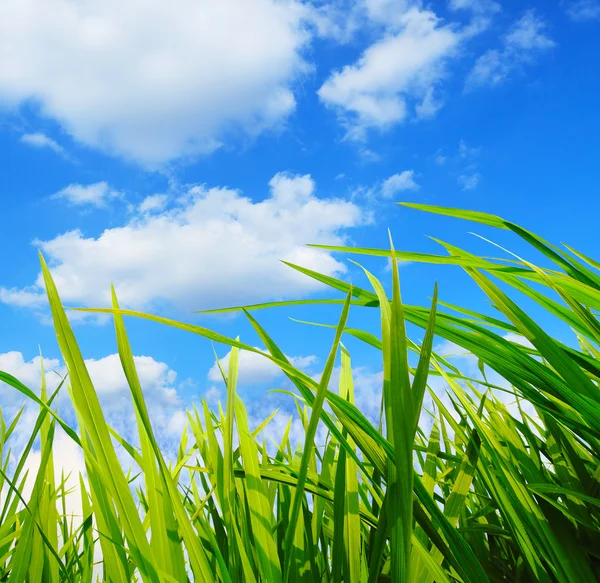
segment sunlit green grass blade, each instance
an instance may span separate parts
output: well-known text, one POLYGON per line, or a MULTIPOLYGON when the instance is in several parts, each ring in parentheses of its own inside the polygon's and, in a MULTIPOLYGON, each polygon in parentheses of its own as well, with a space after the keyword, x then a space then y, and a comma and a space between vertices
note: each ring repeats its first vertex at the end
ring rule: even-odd
POLYGON ((413 474, 414 410, 412 389, 410 385, 407 342, 403 308, 400 293, 400 287, 397 260, 392 252, 392 282, 393 286, 392 297, 389 345, 383 344, 383 351, 389 353, 390 369, 390 384, 389 393, 393 426, 393 443, 396 454, 395 469, 390 468, 389 482, 390 518, 391 574, 395 581, 410 581, 410 558, 412 543, 413 515, 413 474))
MULTIPOLYGON (((333 569, 333 581, 342 581, 342 572, 344 580, 351 581, 359 581, 361 577, 362 565, 361 525, 359 512, 358 479, 357 466, 353 459, 347 456, 345 449, 340 449, 337 464, 334 497, 334 537, 332 553, 333 569)), ((354 389, 349 351, 342 347, 340 378, 340 397, 351 403, 354 401, 354 389)), ((350 446, 355 447, 346 430, 344 434, 350 446)))
POLYGON ((69 323, 61 303, 49 270, 42 256, 40 256, 43 276, 59 345, 68 370, 72 396, 83 428, 89 436, 91 450, 83 449, 90 461, 96 462, 104 485, 116 504, 121 518, 124 532, 130 546, 129 550, 134 558, 144 580, 159 583, 159 578, 137 509, 112 444, 105 420, 98 399, 69 323))
MULTIPOLYGON (((44 485, 44 494, 39 509, 39 517, 49 544, 53 549, 58 550, 58 515, 56 507, 56 491, 54 463, 51 443, 50 446, 50 454, 45 468, 44 485)), ((46 547, 38 533, 35 537, 33 554, 37 554, 35 548, 37 546, 39 554, 43 556, 43 565, 36 580, 51 583, 58 582, 59 578, 57 562, 46 547)), ((51 434, 51 420, 46 416, 42 424, 40 434, 40 447, 43 452, 46 448, 48 439, 51 434)), ((40 374, 41 380, 41 388, 40 399, 46 402, 48 398, 45 372, 44 368, 43 357, 40 358, 41 368, 40 374)), ((33 573, 35 569, 32 564, 30 568, 31 576, 31 583, 35 581, 33 573)))
POLYGON ((301 463, 298 474, 298 482, 293 493, 292 502, 284 545, 284 553, 286 560, 284 574, 285 581, 289 581, 292 568, 292 546, 297 524, 304 495, 304 490, 310 457, 314 446, 314 440, 321 415, 322 408, 325 400, 325 395, 333 369, 339 345, 349 312, 351 295, 349 293, 343 309, 330 353, 326 362, 315 398, 313 403, 309 425, 306 434, 301 463))
POLYGON ((256 442, 252 437, 249 430, 246 410, 241 400, 236 398, 236 417, 240 442, 240 450, 245 471, 245 482, 250 510, 254 545, 258 559, 259 567, 263 580, 275 583, 282 580, 281 570, 277 553, 276 541, 272 533, 275 525, 272 520, 272 514, 265 487, 261 476, 259 462, 259 454, 256 442))
MULTIPOLYGON (((21 583, 27 580, 28 576, 41 577, 44 567, 44 547, 38 547, 38 556, 32 556, 31 549, 37 534, 50 552, 57 564, 62 568, 65 575, 63 565, 47 537, 43 526, 39 520, 39 505, 43 498, 46 481, 46 469, 51 456, 54 433, 54 422, 48 426, 48 432, 45 438, 44 448, 42 452, 38 474, 32 492, 30 502, 26 506, 26 516, 23 527, 14 551, 11 563, 12 567, 8 583, 21 583)), ((4 476, 10 487, 15 490, 19 498, 23 498, 15 487, 13 483, 4 476)))
POLYGON ((16 456, 12 450, 22 437, 23 409, 7 423, 0 408, 0 580, 34 583, 64 581, 91 583, 97 573, 99 580, 122 583, 137 581, 279 581, 300 582, 399 581, 408 583, 509 581, 513 582, 584 583, 600 580, 600 323, 600 263, 566 246, 567 252, 514 224, 489 214, 415 206, 510 232, 542 257, 547 267, 540 267, 496 245, 506 257, 482 257, 436 239, 448 255, 341 247, 321 247, 327 250, 391 258, 392 298, 373 274, 363 271, 374 291, 289 263, 298 272, 348 296, 344 299, 284 301, 215 310, 219 312, 242 310, 267 351, 203 327, 120 308, 113 293, 113 307, 85 310, 114 316, 118 350, 133 401, 139 437, 118 433, 107 423, 46 264, 41 263, 59 343, 69 375, 49 398, 43 383, 40 396, 7 373, 0 373, 4 389, 17 391, 37 405, 37 419, 16 456), (203 415, 192 406, 174 459, 167 459, 153 427, 123 321, 126 314, 186 331, 231 348, 227 372, 217 358, 228 394, 225 406, 202 403, 203 415), (338 325, 316 324, 335 331, 335 339, 320 380, 298 369, 247 310, 308 305, 344 305, 338 325), (397 258, 463 268, 496 310, 489 314, 438 300, 436 286, 430 308, 401 302, 397 258), (282 425, 273 414, 258 412, 261 422, 251 429, 247 412, 237 393, 238 350, 247 350, 277 366, 285 376, 276 391, 289 397, 296 418, 282 425), (354 381, 349 352, 341 342, 343 333, 383 362, 380 424, 354 405, 354 381), (86 468, 78 487, 84 516, 71 517, 67 475, 55 480, 51 442, 58 425, 82 449, 86 468), (349 306, 378 308, 382 334, 346 326, 349 306), (54 411, 59 387, 67 386, 77 421, 77 432, 54 411), (575 336, 549 334, 548 317, 572 328, 575 336), (328 386, 339 347, 341 356, 339 392, 328 386), (534 319, 518 298, 545 310, 541 320, 534 319), (36 475, 24 471, 33 455, 43 458, 36 475), (115 451, 130 455, 132 467, 125 471, 115 451), (424 331, 423 339, 410 339, 411 324, 424 331), (26 483, 33 483, 33 496, 23 499, 26 483), (102 551, 101 563, 94 565, 94 551, 102 551))
MULTIPOLYGON (((182 551, 179 542, 178 528, 179 528, 191 563, 192 571, 199 577, 207 577, 211 571, 207 557, 194 532, 184 508, 179 493, 165 462, 153 432, 133 358, 122 317, 116 313, 114 319, 120 358, 132 395, 140 426, 142 443, 145 450, 146 473, 154 484, 157 478, 153 453, 158 463, 161 480, 160 487, 155 483, 157 499, 153 502, 158 505, 158 497, 162 495, 162 504, 155 509, 158 526, 167 530, 158 535, 168 539, 160 539, 159 547, 164 554, 162 571, 180 580, 184 580, 186 576, 182 551)), ((118 309, 118 302, 113 289, 113 306, 118 309)), ((222 573, 223 578, 227 581, 227 575, 222 573)))

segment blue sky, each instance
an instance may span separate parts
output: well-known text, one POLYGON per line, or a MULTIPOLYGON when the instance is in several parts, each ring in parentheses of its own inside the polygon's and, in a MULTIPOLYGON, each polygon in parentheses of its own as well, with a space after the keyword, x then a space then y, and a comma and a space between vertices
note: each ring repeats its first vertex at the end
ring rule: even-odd
MULTIPOLYGON (((105 306, 112 281, 123 305, 200 323, 258 346, 243 318, 195 316, 194 310, 270 300, 321 297, 324 292, 279 263, 283 258, 367 286, 343 256, 307 250, 306 242, 385 247, 389 227, 399 250, 437 251, 427 234, 486 253, 485 245, 468 234, 471 225, 400 208, 398 200, 483 210, 517 222, 556 242, 564 241, 593 256, 597 253, 597 207, 599 178, 600 1, 582 0, 539 2, 363 0, 359 2, 303 2, 296 0, 129 2, 126 9, 115 0, 3 0, 0 24, 0 129, 2 220, 0 235, 0 366, 36 387, 39 345, 50 369, 62 366, 39 280, 38 248, 50 263, 66 306, 105 306)), ((210 345, 204 340, 142 322, 128 321, 133 345, 158 422, 178 433, 184 407, 206 394, 213 400, 220 390, 210 345)), ((291 358, 316 375, 324 361, 332 335, 291 322, 288 316, 333 323, 338 317, 335 309, 295 309, 259 313, 260 320, 291 358)), ((94 318, 74 320, 82 348, 116 425, 126 390, 118 369, 112 326, 94 318)), ((425 304, 437 279, 442 299, 477 309, 485 306, 479 291, 458 270, 411 264, 401 268, 405 301, 425 304)), ((255 359, 246 358, 241 388, 257 417, 281 401, 264 390, 283 386, 281 375, 255 359)), ((378 355, 349 342, 367 403, 377 389, 378 355)), ((376 313, 356 312, 351 315, 353 323, 377 330, 376 313)), ((379 277, 389 277, 385 261, 367 263, 379 277)), ((15 406, 14 397, 2 390, 0 404, 15 406)), ((520 250, 518 244, 495 232, 494 238, 520 250)))

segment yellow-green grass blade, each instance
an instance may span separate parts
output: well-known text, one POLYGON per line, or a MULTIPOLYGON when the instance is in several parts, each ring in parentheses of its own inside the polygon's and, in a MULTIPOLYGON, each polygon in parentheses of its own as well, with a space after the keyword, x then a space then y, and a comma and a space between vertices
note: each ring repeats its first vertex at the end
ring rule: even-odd
POLYGON ((83 518, 83 524, 88 525, 83 532, 83 550, 81 560, 82 567, 81 574, 81 579, 82 583, 91 583, 93 576, 94 548, 94 540, 92 526, 93 511, 84 481, 80 474, 79 480, 83 518))
MULTIPOLYGON (((424 568, 425 572, 427 572, 427 580, 434 581, 437 583, 450 583, 451 580, 441 565, 433 559, 432 555, 429 550, 419 538, 413 535, 413 551, 424 568)), ((425 579, 412 579, 417 583, 425 579)))
MULTIPOLYGON (((194 312, 200 314, 215 314, 242 311, 251 311, 276 307, 293 307, 301 305, 343 305, 345 300, 341 299, 310 299, 306 300, 293 300, 270 302, 240 306, 228 307, 206 310, 194 312)), ((351 305, 363 306, 367 302, 364 300, 352 300, 351 305)))
MULTIPOLYGON (((179 529, 189 557, 192 569, 196 577, 207 577, 211 572, 207 557, 194 532, 171 474, 165 462, 153 432, 123 320, 122 316, 115 314, 114 319, 119 355, 131 392, 140 425, 140 435, 145 455, 146 471, 153 481, 157 479, 154 457, 158 463, 162 485, 155 484, 156 499, 152 500, 154 504, 161 504, 150 517, 158 519, 157 527, 167 531, 159 534, 159 547, 163 553, 162 571, 180 580, 186 576, 183 554, 179 541, 179 529), (162 494, 162 505, 159 498, 162 494)), ((113 288, 113 308, 119 309, 116 295, 113 288)), ((227 580, 228 574, 222 573, 223 579, 227 580)))
POLYGON ((263 580, 276 583, 282 580, 281 569, 277 552, 276 541, 272 534, 274 526, 272 512, 260 471, 258 447, 249 430, 246 410, 241 400, 236 398, 236 415, 242 460, 245 473, 245 481, 251 520, 252 530, 259 567, 263 580))
POLYGON ((84 312, 110 314, 110 315, 119 314, 123 316, 131 316, 162 324, 195 334, 216 342, 232 347, 245 350, 262 356, 270 360, 285 372, 290 377, 310 386, 318 386, 311 377, 291 365, 287 359, 276 357, 252 346, 241 342, 240 341, 212 331, 207 328, 133 310, 109 308, 78 308, 75 310, 84 312))
MULTIPOLYGON (((319 385, 314 379, 304 373, 295 369, 284 354, 269 336, 261 325, 247 312, 245 312, 247 318, 267 348, 271 360, 281 368, 298 390, 308 406, 312 407, 315 397, 313 393, 318 391, 319 385)), ((347 453, 357 464, 359 468, 363 469, 361 460, 357 456, 355 451, 347 444, 335 422, 325 410, 321 410, 321 416, 322 420, 328 430, 341 446, 345 448, 347 453)), ((326 394, 330 395, 329 390, 326 394)))
POLYGON ((476 222, 501 229, 508 229, 508 227, 503 219, 497 216, 482 212, 465 210, 454 208, 429 205, 417 203, 401 202, 400 205, 410 208, 425 211, 431 213, 454 217, 464 219, 469 221, 476 222))
POLYGON ((41 266, 58 342, 68 371, 72 398, 84 431, 88 433, 90 449, 84 447, 84 455, 96 461, 100 472, 99 476, 118 509, 120 520, 129 545, 129 549, 144 581, 159 583, 160 580, 146 535, 126 479, 115 452, 99 401, 70 325, 63 308, 51 274, 42 256, 40 255, 41 266))
MULTIPOLYGON (((122 530, 117 515, 114 503, 99 476, 98 465, 93 456, 84 454, 89 491, 94 511, 95 526, 98 533, 105 533, 99 538, 102 555, 102 560, 105 573, 109 573, 115 582, 128 583, 131 578, 131 564, 125 550, 122 530)), ((86 433, 82 433, 81 441, 84 451, 89 451, 88 439, 86 433)))
MULTIPOLYGON (((361 526, 359 512, 359 496, 358 469, 354 460, 344 454, 345 463, 344 522, 345 557, 346 573, 346 580, 351 581, 360 581, 362 567, 361 563, 362 559, 361 526)), ((350 356, 347 350, 342 346, 340 382, 340 396, 349 402, 354 404, 354 385, 352 375, 350 356)), ((355 448, 352 440, 347 438, 350 447, 355 448)))
POLYGON ((38 515, 39 504, 43 496, 43 490, 45 486, 46 468, 51 455, 55 424, 51 423, 48 429, 41 457, 40 464, 29 504, 26 503, 21 494, 12 481, 2 471, 4 479, 17 496, 24 506, 27 513, 21 533, 12 556, 10 576, 7 583, 24 583, 27 579, 28 575, 36 577, 44 569, 44 553, 40 552, 36 557, 31 556, 31 547, 36 533, 39 535, 55 561, 66 581, 73 581, 66 571, 55 549, 47 538, 43 525, 39 523, 38 515))
MULTIPOLYGON (((460 466, 456 469, 457 473, 454 482, 448 495, 444 502, 444 513, 452 527, 456 525, 467 501, 475 473, 481 440, 476 430, 472 430, 460 466)), ((439 549, 436 549, 431 552, 431 560, 436 563, 441 563, 442 555, 439 549)), ((451 387, 459 388, 457 383, 452 379, 446 377, 446 380, 451 387)), ((420 581, 429 582, 433 580, 429 578, 425 578, 420 581)))
MULTIPOLYGON (((239 356, 239 350, 236 346, 231 348, 227 374, 225 379, 227 391, 227 406, 225 416, 223 432, 223 497, 222 501, 225 526, 228 533, 233 533, 235 517, 237 512, 235 486, 233 470, 233 442, 235 405, 239 356)), ((230 570, 234 573, 238 567, 236 564, 237 558, 238 545, 234 545, 230 548, 229 559, 230 570)))
MULTIPOLYGON (((438 420, 435 417, 429 438, 423 472, 422 484, 429 496, 433 497, 435 488, 437 481, 437 475, 438 455, 440 451, 440 436, 438 420)), ((412 580, 416 582, 423 581, 426 576, 422 573, 422 569, 428 570, 423 563, 422 553, 418 552, 414 557, 414 565, 412 571, 412 580)), ((422 545, 427 545, 428 541, 427 536, 420 526, 416 530, 415 535, 419 540, 422 545)))
POLYGON ((421 348, 419 360, 412 384, 413 414, 413 440, 417 429, 421 413, 424 395, 426 389, 435 332, 435 325, 438 291, 437 283, 435 284, 431 310, 424 340, 421 348))
POLYGON ((562 251, 530 231, 494 215, 473 211, 467 211, 453 208, 432 206, 414 203, 399 203, 407 207, 432 213, 464 219, 501 229, 511 230, 539 251, 563 268, 572 277, 596 285, 600 282, 597 275, 578 263, 574 264, 566 259, 566 255, 562 251))
MULTIPOLYGON (((18 482, 32 448, 45 419, 47 414, 51 410, 49 406, 58 394, 60 386, 54 392, 48 400, 48 404, 44 403, 44 408, 40 407, 40 412, 34 425, 33 430, 24 448, 13 472, 12 480, 15 484, 18 482)), ((11 496, 12 488, 6 495, 2 511, 0 515, 0 525, 4 524, 8 518, 14 513, 15 506, 19 501, 11 496)), ((8 466, 8 459, 6 465, 8 466)))
MULTIPOLYGON (((30 389, 13 376, 6 372, 0 370, 0 380, 20 392, 38 405, 46 410, 50 414, 73 441, 81 446, 78 435, 67 423, 63 421, 51 407, 41 399, 30 389)), ((63 387, 64 379, 54 392, 57 393, 63 387)))
POLYGON ((413 520, 413 479, 414 407, 409 375, 407 342, 403 308, 400 293, 398 265, 392 252, 392 285, 393 285, 389 344, 383 343, 383 351, 389 355, 390 367, 390 383, 389 392, 393 426, 392 436, 396 457, 395 468, 389 468, 388 485, 390 507, 391 576, 395 581, 410 581, 410 575, 413 520))
POLYGON ((538 351, 563 378, 573 386, 578 386, 585 396, 600 404, 600 389, 583 373, 581 369, 568 358, 550 336, 525 313, 522 309, 494 284, 483 275, 475 271, 468 270, 469 274, 493 301, 500 311, 518 328, 522 335, 526 338, 536 347, 538 351))
POLYGON ((293 493, 288 525, 284 545, 285 566, 284 573, 285 580, 289 581, 292 569, 292 548, 297 524, 299 520, 301 506, 304 499, 304 491, 310 458, 314 445, 314 440, 321 415, 326 392, 333 369, 341 337, 347 320, 350 304, 351 294, 349 293, 342 312, 331 350, 325 365, 313 403, 309 425, 307 430, 300 468, 298 474, 298 483, 293 493))
MULTIPOLYGON (((447 519, 434 500, 432 496, 428 494, 419 477, 415 473, 414 480, 414 491, 419 503, 414 505, 415 517, 417 521, 426 531, 427 535, 431 538, 461 576, 465 582, 476 583, 488 581, 488 577, 464 539, 447 519), (440 528, 443 538, 436 532, 440 528)), ((328 399, 334 410, 339 411, 338 416, 363 452, 385 477, 388 470, 386 456, 394 465, 396 456, 394 448, 368 421, 355 407, 334 393, 328 393, 328 399), (373 454, 373 448, 363 446, 372 443, 376 444, 385 454, 384 458, 373 454)))
MULTIPOLYGON (((44 527, 44 531, 49 543, 54 549, 58 551, 58 516, 55 497, 56 493, 56 488, 54 474, 54 462, 50 443, 50 453, 45 470, 44 496, 39 509, 40 521, 44 527)), ((45 546, 43 541, 39 535, 34 535, 34 555, 36 546, 44 556, 44 564, 38 580, 50 583, 59 582, 58 565, 54 558, 45 546)), ((51 425, 50 420, 47 415, 42 424, 40 435, 40 447, 42 451, 46 447, 51 425)), ((43 402, 48 400, 46 379, 42 355, 40 353, 40 364, 41 390, 40 397, 43 402)), ((33 577, 31 583, 35 583, 33 577)))
POLYGON ((557 538, 540 509, 531 496, 518 473, 511 470, 509 462, 502 453, 503 449, 495 427, 484 423, 480 417, 474 410, 463 393, 455 387, 455 393, 487 446, 486 450, 492 461, 488 464, 480 464, 480 471, 487 473, 488 487, 493 488, 502 504, 506 518, 512 522, 512 526, 524 552, 528 556, 530 566, 538 579, 550 581, 550 576, 543 573, 549 570, 559 581, 590 582, 594 579, 588 566, 580 561, 573 561, 572 548, 567 553, 565 548, 557 538), (492 475, 491 467, 495 470, 492 475))

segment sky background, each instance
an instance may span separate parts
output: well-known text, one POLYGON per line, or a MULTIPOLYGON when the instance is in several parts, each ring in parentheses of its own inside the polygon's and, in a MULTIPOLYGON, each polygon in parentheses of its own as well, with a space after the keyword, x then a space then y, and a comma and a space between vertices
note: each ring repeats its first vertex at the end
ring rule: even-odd
MULTIPOLYGON (((442 252, 429 235, 480 253, 495 253, 467 232, 474 230, 519 251, 518 241, 480 227, 399 207, 400 200, 486 211, 516 222, 557 243, 564 241, 594 258, 598 256, 597 232, 599 180, 600 0, 497 2, 492 0, 311 2, 284 0, 162 0, 119 2, 115 0, 0 0, 0 266, 0 366, 37 390, 41 348, 51 380, 62 365, 39 277, 38 248, 49 262, 65 306, 107 306, 112 282, 122 305, 204 325, 258 347, 258 341, 242 317, 198 316, 193 311, 264 301, 328 296, 313 282, 281 264, 280 258, 368 287, 363 275, 342 255, 307 249, 307 243, 386 247, 388 227, 399 250, 442 252)), ((209 342, 182 332, 130 319, 126 321, 153 417, 165 440, 181 435, 185 408, 205 396, 213 403, 223 394, 209 342)), ((127 390, 118 360, 111 323, 79 314, 72 323, 112 424, 126 433, 131 424, 127 390)), ((333 334, 289 321, 291 317, 334 324, 339 309, 305 307, 258 312, 259 320, 295 363, 316 376, 323 365, 333 334)), ((474 309, 487 309, 480 291, 458 269, 409 264, 400 267, 405 302, 426 305, 438 280, 440 299, 474 309)), ((265 391, 286 386, 281 374, 258 356, 242 355, 240 387, 254 419, 266 417, 276 405, 292 412, 292 401, 265 391)), ((349 340, 362 404, 368 412, 378 410, 379 354, 349 340)), ((354 310, 350 323, 377 332, 377 312, 354 310)), ((22 401, 7 387, 0 389, 0 405, 10 412, 22 401)), ((364 262, 378 277, 389 279, 389 265, 383 260, 364 262)), ((215 347, 220 358, 227 356, 227 347, 215 347)))

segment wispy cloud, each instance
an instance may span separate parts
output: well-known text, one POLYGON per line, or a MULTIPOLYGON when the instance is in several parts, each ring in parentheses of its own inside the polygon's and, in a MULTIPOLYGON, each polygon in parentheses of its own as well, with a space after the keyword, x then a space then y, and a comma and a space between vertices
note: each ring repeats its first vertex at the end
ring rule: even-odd
POLYGON ((142 201, 138 207, 138 211, 143 214, 157 212, 163 211, 166 206, 168 198, 166 194, 155 194, 147 197, 142 201))
POLYGON ((462 189, 466 191, 476 189, 480 182, 481 178, 481 174, 477 172, 470 174, 461 174, 458 178, 458 182, 462 189))
POLYGON ((600 20, 600 0, 573 0, 563 4, 567 16, 574 22, 582 22, 600 20))
POLYGON ((390 198, 399 192, 410 190, 414 191, 419 190, 420 186, 416 182, 414 178, 414 170, 406 170, 402 172, 392 175, 383 182, 381 189, 382 195, 386 198, 390 198))
POLYGON ((42 133, 29 133, 21 136, 20 141, 25 144, 34 148, 43 149, 49 149, 65 158, 68 157, 66 150, 53 139, 42 133))
POLYGON ((534 10, 528 10, 519 20, 515 22, 503 39, 502 48, 489 50, 479 57, 467 78, 465 86, 466 90, 471 90, 478 87, 502 84, 526 65, 532 63, 538 55, 554 47, 556 43, 547 35, 548 24, 538 16, 534 10))
POLYGON ((449 7, 452 10, 470 10, 476 13, 482 14, 480 13, 492 14, 501 11, 501 5, 497 2, 493 0, 450 0, 449 7))
POLYGON ((107 182, 103 181, 85 186, 80 184, 71 184, 53 195, 52 199, 64 200, 73 205, 78 206, 84 206, 100 208, 105 208, 110 201, 120 197, 121 193, 111 188, 107 182))

